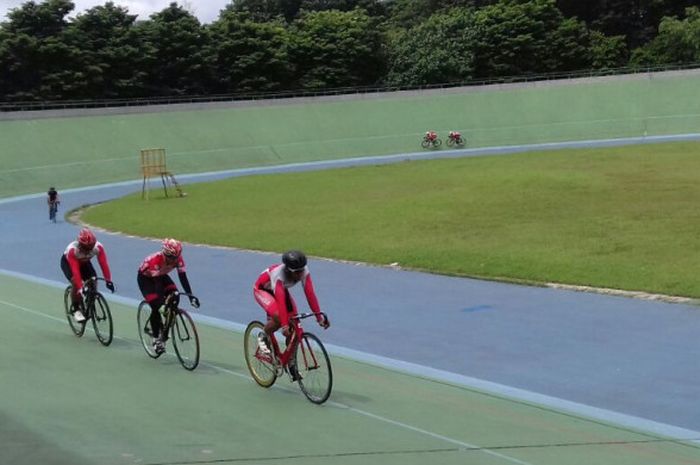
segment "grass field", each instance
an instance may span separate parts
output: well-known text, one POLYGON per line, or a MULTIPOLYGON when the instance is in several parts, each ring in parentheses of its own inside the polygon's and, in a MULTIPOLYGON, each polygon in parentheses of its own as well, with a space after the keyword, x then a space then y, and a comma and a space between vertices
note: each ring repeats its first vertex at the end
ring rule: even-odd
POLYGON ((186 241, 262 250, 283 250, 293 235, 295 243, 312 255, 383 264, 397 263, 406 267, 447 274, 537 282, 556 282, 699 297, 700 283, 695 279, 700 241, 696 232, 700 229, 700 187, 695 174, 700 171, 700 143, 675 143, 599 149, 549 152, 420 162, 295 174, 256 176, 187 187, 187 198, 167 200, 154 193, 150 202, 135 195, 87 210, 82 219, 108 229, 151 237, 175 236, 186 241))

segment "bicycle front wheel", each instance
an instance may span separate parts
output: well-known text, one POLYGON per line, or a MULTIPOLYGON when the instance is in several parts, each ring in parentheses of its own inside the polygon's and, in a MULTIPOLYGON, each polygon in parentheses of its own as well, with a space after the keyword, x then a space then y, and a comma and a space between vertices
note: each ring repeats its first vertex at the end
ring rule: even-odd
POLYGON ((251 375, 258 385, 267 388, 271 387, 275 383, 277 376, 277 371, 272 355, 261 353, 258 346, 258 335, 263 331, 264 325, 258 321, 252 321, 247 327, 244 334, 244 353, 246 362, 251 375))
POLYGON ((333 376, 329 358, 325 348, 318 337, 310 333, 304 333, 301 343, 297 346, 296 355, 296 364, 299 375, 299 386, 306 397, 312 402, 316 404, 322 404, 329 398, 332 387, 333 376))
POLYGON ((101 344, 105 346, 109 346, 113 339, 113 323, 111 313, 107 302, 103 295, 97 292, 94 302, 94 307, 92 310, 92 317, 94 330, 97 337, 101 344))
POLYGON ((200 345, 197 331, 191 316, 184 310, 178 309, 173 322, 171 331, 172 339, 176 354, 180 362, 185 369, 192 371, 198 366, 200 355, 200 345))
POLYGON ((137 316, 138 333, 145 352, 152 358, 158 358, 161 354, 156 353, 152 344, 152 332, 150 320, 151 308, 147 301, 142 301, 138 307, 137 316))
POLYGON ((64 302, 66 317, 70 327, 72 331, 77 337, 81 337, 84 333, 86 324, 86 321, 80 322, 76 321, 71 310, 72 300, 71 295, 72 289, 72 285, 70 285, 65 289, 64 296, 64 302))

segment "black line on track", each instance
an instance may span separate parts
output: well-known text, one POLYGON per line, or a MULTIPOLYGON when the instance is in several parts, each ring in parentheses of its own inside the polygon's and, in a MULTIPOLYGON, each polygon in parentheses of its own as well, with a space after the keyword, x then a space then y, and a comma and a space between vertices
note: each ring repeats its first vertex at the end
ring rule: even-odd
MULTIPOLYGON (((303 454, 257 457, 198 460, 190 461, 156 462, 145 463, 142 465, 196 465, 219 464, 242 462, 254 462, 288 460, 370 456, 413 454, 430 454, 450 452, 470 452, 507 451, 527 449, 541 449, 571 447, 602 446, 620 446, 642 444, 665 443, 682 445, 678 440, 660 439, 646 439, 642 440, 614 441, 568 442, 545 444, 531 444, 496 446, 436 448, 428 449, 381 451, 346 452, 323 454, 303 454)), ((700 438, 691 438, 686 441, 700 441, 700 438)))
MULTIPOLYGON (((697 441, 699 438, 688 438, 679 439, 668 437, 650 432, 597 419, 577 413, 557 410, 556 407, 539 404, 531 401, 506 396, 508 395, 489 392, 478 388, 438 379, 397 369, 393 369, 389 367, 373 364, 370 362, 335 355, 348 361, 360 364, 371 366, 374 368, 391 372, 398 375, 421 379, 429 382, 470 392, 480 395, 525 406, 561 416, 575 419, 617 430, 626 432, 650 438, 649 442, 667 442, 694 448, 700 447, 700 446, 686 442, 688 441, 697 441)), ((508 386, 511 387, 518 388, 514 386, 508 386)))

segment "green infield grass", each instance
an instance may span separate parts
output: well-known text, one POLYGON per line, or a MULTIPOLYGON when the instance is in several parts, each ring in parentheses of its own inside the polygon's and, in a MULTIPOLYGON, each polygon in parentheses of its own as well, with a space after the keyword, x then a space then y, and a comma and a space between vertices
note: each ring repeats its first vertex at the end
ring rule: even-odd
POLYGON ((700 284, 696 278, 700 223, 700 187, 696 173, 700 172, 700 144, 690 142, 597 149, 538 152, 526 154, 403 163, 395 165, 341 169, 317 172, 254 176, 186 187, 188 197, 164 199, 162 191, 153 190, 149 201, 142 200, 140 193, 86 210, 82 220, 107 229, 152 237, 175 236, 185 241, 259 250, 281 251, 293 247, 302 249, 311 255, 388 265, 396 262, 403 267, 453 275, 531 282, 555 282, 696 297, 700 296, 700 284))

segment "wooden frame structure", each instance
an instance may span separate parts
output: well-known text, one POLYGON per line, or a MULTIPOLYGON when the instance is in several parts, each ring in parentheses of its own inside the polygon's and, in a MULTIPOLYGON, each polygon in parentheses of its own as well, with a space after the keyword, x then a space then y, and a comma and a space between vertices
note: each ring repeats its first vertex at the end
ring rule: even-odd
POLYGON ((176 180, 174 174, 167 170, 165 149, 161 148, 155 149, 143 149, 140 151, 141 165, 141 173, 143 177, 142 190, 142 198, 148 199, 148 179, 152 177, 160 177, 166 198, 168 197, 167 180, 170 180, 181 198, 185 195, 176 180))

